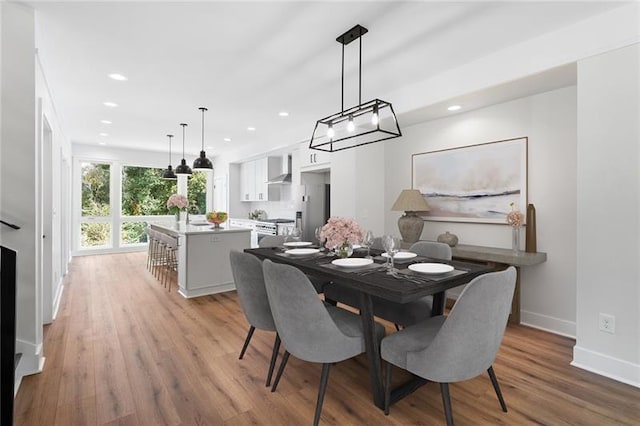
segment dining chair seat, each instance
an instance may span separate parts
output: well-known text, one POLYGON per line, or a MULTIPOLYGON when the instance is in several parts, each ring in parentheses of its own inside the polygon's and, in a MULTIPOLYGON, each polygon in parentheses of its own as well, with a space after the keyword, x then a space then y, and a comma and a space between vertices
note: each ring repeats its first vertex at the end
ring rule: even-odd
POLYGON ((270 386, 281 341, 276 328, 269 303, 264 281, 262 263, 256 256, 231 249, 230 256, 231 269, 239 300, 245 316, 250 325, 249 329, 239 356, 242 360, 256 328, 262 330, 276 332, 265 386, 270 386))
MULTIPOLYGON (((275 263, 265 259, 263 266, 265 284, 274 321, 285 348, 285 352, 271 391, 275 391, 290 354, 301 360, 323 364, 313 424, 317 426, 319 422, 331 364, 354 357, 366 351, 362 321, 360 317, 352 313, 333 306, 328 306, 321 301, 311 283, 305 274, 293 266, 275 263)), ((375 324, 380 339, 384 334, 384 328, 379 324, 375 324)))
POLYGON ((385 374, 385 414, 389 414, 391 373, 394 365, 424 379, 439 383, 447 425, 454 425, 448 384, 471 379, 487 371, 503 412, 508 411, 492 366, 500 346, 505 331, 515 287, 516 273, 514 266, 503 271, 488 273, 475 278, 463 290, 448 317, 442 316, 433 317, 403 329, 384 338, 381 344, 381 358, 386 361, 385 374))

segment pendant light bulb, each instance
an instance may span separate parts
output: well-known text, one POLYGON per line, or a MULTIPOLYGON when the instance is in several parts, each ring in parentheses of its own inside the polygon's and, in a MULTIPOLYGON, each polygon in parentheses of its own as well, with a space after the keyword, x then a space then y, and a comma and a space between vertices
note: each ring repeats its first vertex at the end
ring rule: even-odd
POLYGON ((329 126, 327 132, 327 136, 329 139, 333 139, 334 135, 335 137, 335 132, 333 128, 333 124, 329 124, 329 126))
POLYGON ((169 139, 169 164, 167 169, 163 172, 162 179, 169 180, 176 180, 177 178, 172 168, 171 161, 171 139, 174 135, 166 135, 169 139))
POLYGON ((376 126, 377 126, 379 122, 378 109, 377 105, 374 105, 373 110, 372 118, 371 119, 371 123, 376 126))
POLYGON ((354 121, 352 116, 349 116, 348 124, 347 125, 347 129, 349 132, 353 132, 355 129, 354 121))
POLYGON ((183 157, 181 161, 181 164, 176 167, 175 172, 176 174, 181 175, 191 175, 192 173, 191 168, 186 164, 185 155, 185 129, 187 125, 186 123, 180 123, 180 126, 182 126, 183 140, 183 157))
POLYGON ((207 108, 203 107, 198 108, 202 113, 202 143, 201 147, 200 156, 194 160, 193 166, 193 170, 212 170, 213 168, 212 162, 207 158, 204 149, 204 114, 207 108))

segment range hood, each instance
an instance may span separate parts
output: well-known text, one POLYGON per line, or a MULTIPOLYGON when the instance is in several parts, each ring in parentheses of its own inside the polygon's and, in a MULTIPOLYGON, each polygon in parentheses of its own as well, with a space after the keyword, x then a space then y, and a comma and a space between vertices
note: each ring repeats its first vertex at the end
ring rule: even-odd
POLYGON ((266 183, 270 184, 291 184, 292 178, 290 171, 291 169, 291 156, 285 153, 282 158, 282 174, 278 175, 271 179, 266 183))

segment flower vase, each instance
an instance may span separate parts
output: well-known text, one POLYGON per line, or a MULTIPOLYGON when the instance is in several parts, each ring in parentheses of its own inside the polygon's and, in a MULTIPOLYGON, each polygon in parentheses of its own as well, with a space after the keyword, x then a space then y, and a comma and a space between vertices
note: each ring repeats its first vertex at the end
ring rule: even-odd
POLYGON ((180 213, 179 211, 175 213, 175 223, 178 224, 180 220, 180 213))
POLYGON ((520 251, 520 228, 519 226, 516 226, 512 227, 512 250, 514 254, 518 254, 520 251))
POLYGON ((353 246, 349 243, 345 241, 344 243, 336 248, 336 252, 338 257, 342 258, 346 258, 350 257, 353 253, 353 246))

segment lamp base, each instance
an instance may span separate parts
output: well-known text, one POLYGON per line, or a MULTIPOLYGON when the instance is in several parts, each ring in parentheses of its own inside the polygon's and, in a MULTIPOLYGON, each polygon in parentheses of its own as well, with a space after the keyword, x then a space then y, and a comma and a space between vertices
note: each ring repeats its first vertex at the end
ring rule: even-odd
POLYGON ((422 218, 418 217, 416 213, 411 211, 407 211, 404 216, 400 217, 398 220, 398 225, 400 233, 404 242, 407 243, 412 244, 416 242, 420 239, 424 226, 424 222, 422 218))

